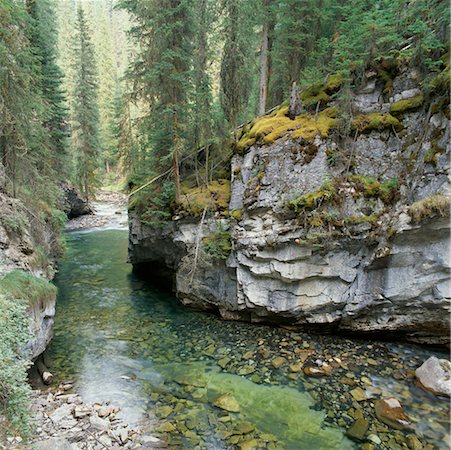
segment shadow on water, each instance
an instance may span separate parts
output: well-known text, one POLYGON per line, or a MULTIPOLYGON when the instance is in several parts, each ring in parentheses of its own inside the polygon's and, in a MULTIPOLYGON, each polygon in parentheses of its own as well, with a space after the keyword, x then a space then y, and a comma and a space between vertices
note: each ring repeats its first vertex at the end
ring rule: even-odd
POLYGON ((68 234, 68 252, 61 263, 56 282, 59 289, 54 339, 48 351, 51 367, 58 380, 75 380, 78 391, 85 401, 110 401, 121 408, 124 420, 133 425, 144 421, 154 427, 153 431, 167 439, 172 448, 193 448, 197 445, 206 449, 225 449, 242 441, 255 439, 269 449, 338 449, 357 448, 344 434, 342 430, 329 423, 321 403, 305 391, 313 385, 302 376, 289 376, 287 370, 275 369, 271 364, 271 359, 285 350, 287 331, 269 327, 222 321, 213 315, 188 310, 179 304, 165 283, 151 284, 135 274, 127 262, 127 231, 106 230, 68 234), (213 405, 224 394, 240 406, 222 409, 213 405), (267 347, 273 356, 264 358, 257 352, 263 346, 267 347), (229 412, 225 409, 240 409, 236 412, 229 412))

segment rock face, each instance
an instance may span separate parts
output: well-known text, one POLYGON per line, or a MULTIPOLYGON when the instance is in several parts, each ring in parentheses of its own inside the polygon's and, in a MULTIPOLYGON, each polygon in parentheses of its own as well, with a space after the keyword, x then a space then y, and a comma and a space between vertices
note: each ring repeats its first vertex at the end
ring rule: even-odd
MULTIPOLYGON (((18 200, 12 198, 0 191, 0 289, 1 287, 1 278, 8 273, 15 270, 23 270, 31 273, 36 276, 48 279, 52 277, 54 272, 52 258, 42 258, 42 254, 37 250, 36 241, 40 243, 40 249, 48 255, 52 255, 55 238, 54 231, 43 223, 31 216, 23 204, 18 200)), ((55 310, 56 296, 52 295, 31 304, 27 312, 30 318, 30 329, 32 338, 25 347, 33 360, 45 350, 52 337, 55 310)))
POLYGON ((451 397, 451 364, 448 360, 431 357, 423 363, 415 372, 416 377, 422 387, 426 390, 438 396, 451 397))
MULTIPOLYGON (((227 225, 228 221, 210 219, 201 227, 195 221, 179 220, 159 229, 143 226, 135 212, 130 213, 130 260, 133 264, 150 263, 159 269, 163 266, 172 273, 177 296, 184 303, 197 308, 218 310, 224 318, 254 321, 284 322, 350 333, 392 335, 418 342, 443 344, 449 342, 450 273, 448 250, 450 244, 449 219, 449 122, 442 109, 427 105, 417 108, 407 108, 397 115, 398 129, 380 124, 355 135, 355 139, 344 140, 336 137, 317 137, 311 142, 291 138, 289 134, 270 144, 255 144, 232 158, 232 191, 229 209, 237 219, 230 224, 232 252, 226 261, 210 258, 204 253, 195 258, 198 239, 211 235, 221 222, 227 225), (437 207, 438 200, 446 206, 437 207)), ((391 95, 383 94, 383 85, 369 73, 367 83, 356 94, 352 107, 355 114, 380 116, 399 107, 398 101, 419 96, 418 73, 405 69, 394 81, 391 95)))

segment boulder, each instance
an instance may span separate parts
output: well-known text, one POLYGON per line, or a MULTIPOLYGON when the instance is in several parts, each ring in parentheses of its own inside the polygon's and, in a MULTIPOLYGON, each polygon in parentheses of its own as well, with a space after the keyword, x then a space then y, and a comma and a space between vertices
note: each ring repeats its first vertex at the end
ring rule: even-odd
POLYGON ((91 208, 86 200, 82 198, 80 194, 74 186, 69 183, 65 183, 62 187, 64 194, 64 198, 62 208, 67 215, 69 219, 72 219, 83 215, 92 214, 93 212, 91 208))
POLYGON ((398 400, 394 398, 389 398, 385 399, 382 399, 375 401, 375 412, 377 417, 380 421, 393 428, 401 430, 410 428, 410 421, 398 400))
POLYGON ((450 361, 432 356, 423 363, 415 372, 416 378, 422 388, 427 391, 438 396, 451 397, 451 365, 450 361))

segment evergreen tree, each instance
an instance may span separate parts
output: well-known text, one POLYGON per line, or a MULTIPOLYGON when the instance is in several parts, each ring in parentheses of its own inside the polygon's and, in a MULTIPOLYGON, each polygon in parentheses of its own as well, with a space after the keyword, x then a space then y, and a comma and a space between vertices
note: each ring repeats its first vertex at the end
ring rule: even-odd
POLYGON ((252 74, 256 75, 253 70, 256 66, 253 60, 255 46, 257 37, 253 30, 253 24, 250 19, 256 9, 256 3, 252 0, 228 0, 225 5, 223 29, 225 42, 224 46, 220 72, 221 90, 221 104, 230 128, 234 128, 242 118, 247 106, 252 84, 252 74))
POLYGON ((5 169, 6 186, 13 196, 19 196, 24 200, 32 204, 36 198, 53 205, 57 194, 55 186, 55 172, 52 162, 52 155, 49 150, 50 144, 49 132, 42 124, 47 120, 45 102, 43 101, 41 88, 42 68, 40 61, 30 44, 30 40, 36 32, 36 24, 26 12, 24 5, 20 5, 13 1, 5 0, 0 5, 0 158, 5 169))
POLYGON ((98 166, 99 150, 99 114, 97 100, 98 87, 94 48, 90 37, 91 31, 86 20, 83 9, 79 7, 77 16, 76 29, 76 38, 74 44, 75 83, 73 95, 74 103, 73 130, 77 180, 84 196, 89 200, 96 185, 96 170, 98 166))
POLYGON ((27 9, 30 15, 34 20, 30 40, 33 52, 39 60, 39 76, 37 80, 44 102, 45 110, 43 124, 50 134, 51 153, 49 155, 52 164, 61 180, 67 177, 69 172, 68 167, 69 163, 68 156, 68 139, 69 131, 67 121, 68 112, 65 103, 65 93, 62 87, 63 75, 56 61, 57 55, 56 49, 57 41, 57 33, 55 23, 55 18, 51 3, 47 0, 27 0, 27 9))
POLYGON ((128 75, 133 82, 134 98, 148 104, 148 110, 141 122, 145 129, 144 138, 152 150, 146 154, 146 162, 151 163, 144 166, 148 177, 152 170, 165 171, 170 160, 172 164, 176 204, 180 199, 180 182, 179 161, 188 141, 187 133, 190 109, 189 99, 192 88, 192 2, 185 0, 151 0, 144 5, 136 0, 124 0, 119 4, 133 15, 136 24, 131 31, 132 35, 139 44, 141 50, 128 75))

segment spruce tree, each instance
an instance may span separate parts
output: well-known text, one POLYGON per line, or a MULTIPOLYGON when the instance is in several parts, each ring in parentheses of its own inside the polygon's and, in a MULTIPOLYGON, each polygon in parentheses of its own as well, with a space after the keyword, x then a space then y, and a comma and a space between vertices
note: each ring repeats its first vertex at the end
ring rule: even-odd
POLYGON ((27 11, 33 19, 33 23, 30 40, 33 52, 39 60, 39 71, 37 80, 44 102, 44 120, 43 124, 50 134, 50 151, 49 158, 60 180, 66 178, 69 173, 68 144, 69 129, 67 121, 68 111, 66 105, 65 93, 62 87, 63 74, 56 62, 57 54, 56 48, 57 42, 57 35, 54 12, 50 0, 27 0, 27 11))
POLYGON ((100 147, 99 136, 99 115, 97 99, 98 83, 94 49, 91 39, 91 32, 83 10, 80 5, 77 13, 76 34, 74 45, 74 59, 75 81, 73 96, 73 131, 77 181, 85 197, 89 199, 92 195, 97 182, 96 177, 100 147))
POLYGON ((143 139, 149 144, 151 151, 146 154, 147 164, 143 166, 147 172, 148 177, 153 171, 162 172, 168 168, 169 163, 172 165, 176 204, 180 199, 180 172, 179 163, 188 141, 187 131, 190 120, 190 110, 189 99, 192 88, 192 3, 185 0, 154 0, 147 2, 144 7, 138 0, 124 0, 119 4, 133 15, 136 24, 131 31, 132 35, 139 44, 140 51, 128 74, 133 83, 134 99, 144 102, 148 109, 142 120, 143 139))

